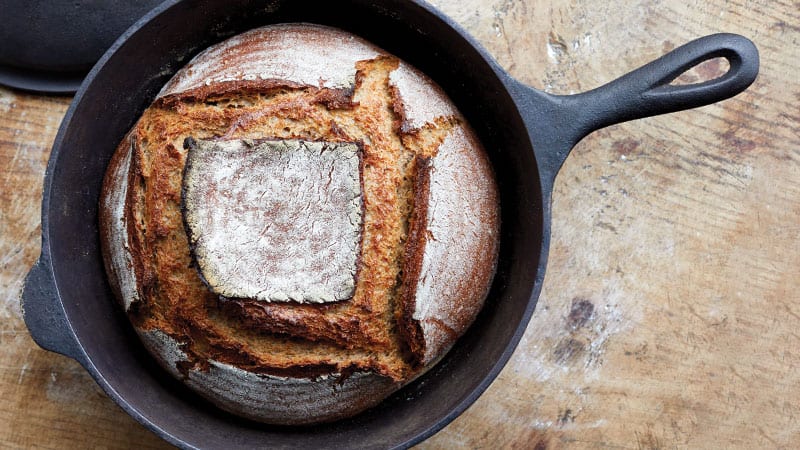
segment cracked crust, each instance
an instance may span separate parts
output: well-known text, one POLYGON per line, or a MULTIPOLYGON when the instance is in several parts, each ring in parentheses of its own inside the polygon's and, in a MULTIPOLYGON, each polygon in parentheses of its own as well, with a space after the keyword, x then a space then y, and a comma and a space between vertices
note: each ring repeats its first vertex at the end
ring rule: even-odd
POLYGON ((498 196, 489 161, 472 131, 438 86, 413 68, 364 41, 338 30, 312 24, 266 26, 222 42, 199 55, 170 81, 120 145, 107 174, 101 206, 101 233, 109 276, 143 342, 167 370, 224 409, 260 421, 289 424, 312 423, 345 417, 370 407, 432 366, 467 328, 480 309, 494 273, 499 225, 498 196), (194 266, 181 208, 182 176, 188 155, 182 143, 189 135, 196 139, 310 141, 359 145, 362 204, 360 251, 352 296, 330 303, 264 301, 257 293, 241 290, 241 280, 232 283, 234 298, 224 299, 208 288, 194 266), (279 400, 294 395, 304 400, 294 407, 279 400), (346 385, 346 396, 336 390, 346 385))

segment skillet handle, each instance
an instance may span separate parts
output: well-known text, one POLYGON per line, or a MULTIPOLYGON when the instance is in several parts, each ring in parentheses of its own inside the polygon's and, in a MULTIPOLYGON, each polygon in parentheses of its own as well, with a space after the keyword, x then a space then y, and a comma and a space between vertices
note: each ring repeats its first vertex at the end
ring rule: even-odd
POLYGON ((715 34, 698 39, 675 49, 662 57, 599 88, 574 96, 574 101, 578 102, 584 115, 582 122, 586 133, 620 122, 708 105, 731 97, 745 90, 757 77, 759 66, 759 52, 751 41, 741 36, 732 34, 715 34), (720 57, 727 59, 731 67, 723 76, 696 84, 680 85, 669 84, 682 74, 703 62, 720 57))
POLYGON ((68 322, 62 305, 59 300, 51 263, 47 255, 43 253, 31 269, 26 277, 21 295, 21 306, 25 323, 34 341, 44 349, 59 353, 82 362, 83 353, 68 322))
POLYGON ((591 132, 616 123, 703 106, 729 98, 745 90, 756 78, 759 68, 759 54, 754 44, 744 36, 722 33, 699 38, 673 50, 660 58, 594 90, 574 95, 551 95, 524 86, 525 92, 519 92, 520 86, 517 82, 515 96, 522 110, 529 112, 525 118, 532 137, 539 166, 551 183, 570 150, 577 142, 591 132), (670 85, 678 76, 701 63, 719 57, 727 59, 731 67, 723 76, 695 84, 683 85, 670 85))

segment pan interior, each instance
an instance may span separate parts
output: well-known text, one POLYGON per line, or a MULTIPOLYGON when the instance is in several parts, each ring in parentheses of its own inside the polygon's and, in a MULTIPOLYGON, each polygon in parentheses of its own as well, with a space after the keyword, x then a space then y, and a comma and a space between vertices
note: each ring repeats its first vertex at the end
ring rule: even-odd
POLYGON ((90 74, 90 83, 76 98, 54 145, 45 197, 44 233, 49 243, 58 289, 68 318, 88 358, 90 371, 111 396, 135 417, 172 442, 189 446, 260 446, 268 441, 272 447, 295 446, 366 448, 404 446, 422 440, 451 421, 478 396, 499 371, 519 338, 535 302, 537 272, 545 238, 540 181, 528 135, 517 109, 504 84, 505 76, 443 17, 412 1, 281 1, 265 2, 239 0, 202 3, 183 2, 164 5, 134 32, 127 34, 90 74), (311 22, 337 27, 361 36, 414 65, 439 83, 474 127, 489 154, 501 191, 502 225, 500 263, 487 304, 470 330, 434 369, 375 408, 352 419, 312 428, 279 428, 248 422, 218 411, 162 372, 146 353, 114 301, 107 283, 99 248, 97 207, 103 175, 114 148, 167 80, 196 53, 214 43, 257 26, 286 22, 311 22))

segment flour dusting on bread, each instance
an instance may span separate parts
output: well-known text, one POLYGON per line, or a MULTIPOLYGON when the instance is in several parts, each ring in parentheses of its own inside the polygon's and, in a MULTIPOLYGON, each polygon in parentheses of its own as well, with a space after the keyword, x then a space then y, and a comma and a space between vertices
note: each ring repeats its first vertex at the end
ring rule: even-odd
POLYGON ((355 82, 355 66, 358 61, 373 59, 381 53, 378 49, 360 38, 336 29, 316 26, 275 25, 268 27, 258 28, 229 39, 202 52, 164 86, 158 97, 207 86, 212 87, 217 84, 234 81, 284 80, 307 86, 334 89, 351 89, 355 82))
POLYGON ((213 292, 229 298, 247 298, 268 301, 323 303, 349 299, 353 296, 361 239, 362 219, 361 170, 360 151, 356 143, 330 143, 293 140, 223 140, 199 141, 187 139, 188 155, 182 183, 182 210, 194 259, 205 281, 213 292))
POLYGON ((423 74, 406 63, 401 62, 397 69, 390 74, 390 85, 394 90, 400 101, 400 109, 403 121, 402 128, 409 131, 422 128, 427 124, 436 123, 437 118, 445 118, 457 116, 458 112, 443 92, 423 74))

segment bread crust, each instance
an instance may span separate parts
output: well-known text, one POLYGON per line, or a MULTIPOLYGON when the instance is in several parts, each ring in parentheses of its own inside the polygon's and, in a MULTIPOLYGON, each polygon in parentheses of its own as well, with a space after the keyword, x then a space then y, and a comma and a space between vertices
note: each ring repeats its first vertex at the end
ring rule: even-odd
POLYGON ((101 237, 109 279, 144 343, 166 370, 224 409, 255 420, 281 424, 313 423, 347 417, 371 406, 431 367, 466 330, 481 308, 495 270, 499 230, 499 198, 489 160, 474 133, 437 85, 412 67, 363 40, 336 29, 308 24, 285 24, 255 29, 203 51, 171 80, 118 148, 105 178, 100 208, 101 237), (363 231, 355 291, 351 299, 327 304, 279 303, 253 298, 221 298, 209 290, 194 266, 181 215, 181 178, 187 155, 181 144, 189 135, 201 139, 297 139, 359 143, 363 151, 363 231), (280 401, 290 395, 304 399, 299 409, 280 401), (334 58, 331 67, 318 63, 318 58, 334 58))

